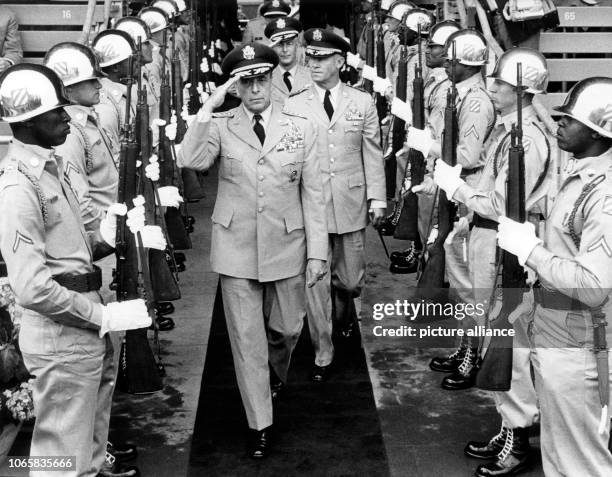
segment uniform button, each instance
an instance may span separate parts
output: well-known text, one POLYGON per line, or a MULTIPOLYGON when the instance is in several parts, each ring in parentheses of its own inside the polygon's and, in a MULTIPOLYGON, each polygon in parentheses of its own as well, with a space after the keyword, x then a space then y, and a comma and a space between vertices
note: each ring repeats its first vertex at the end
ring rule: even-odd
POLYGON ((263 207, 259 207, 258 210, 259 213, 263 212, 263 207))
POLYGON ((334 163, 335 159, 334 158, 330 158, 330 163, 334 163))
POLYGON ((36 158, 31 158, 29 162, 32 168, 33 167, 37 167, 39 164, 39 160, 36 158))
POLYGON ((331 172, 333 173, 330 173, 331 178, 332 177, 335 177, 335 173, 331 172))
POLYGON ((264 164, 264 160, 262 159, 261 158, 258 162, 259 165, 263 165, 264 164))
POLYGON ((260 175, 259 178, 260 181, 263 181, 264 180, 264 176, 262 175, 260 175))
POLYGON ((264 193, 263 192, 259 192, 259 197, 263 197, 264 195, 264 193))
POLYGON ((333 129, 329 129, 328 132, 330 134, 334 133, 333 132, 333 129))
POLYGON ((335 147, 334 144, 330 144, 329 146, 330 148, 334 148, 335 147))

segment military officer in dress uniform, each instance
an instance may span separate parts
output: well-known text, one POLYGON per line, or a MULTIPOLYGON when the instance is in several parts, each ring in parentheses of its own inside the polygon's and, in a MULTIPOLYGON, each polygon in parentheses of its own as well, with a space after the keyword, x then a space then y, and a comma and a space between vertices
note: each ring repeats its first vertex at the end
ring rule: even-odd
POLYGON ((301 24, 298 20, 291 18, 280 18, 270 22, 266 27, 265 32, 266 37, 272 42, 270 46, 273 48, 279 57, 279 65, 274 70, 272 74, 272 100, 282 104, 288 98, 291 92, 300 90, 310 82, 310 75, 308 69, 299 62, 299 53, 300 49, 299 40, 299 36, 303 29, 301 24))
MULTIPOLYGON (((445 68, 448 76, 451 77, 452 48, 454 43, 456 52, 455 65, 455 76, 457 92, 458 143, 456 151, 458 164, 462 166, 462 175, 468 185, 476 186, 480 171, 484 163, 483 147, 495 124, 495 111, 486 89, 481 70, 488 60, 488 47, 483 36, 475 30, 467 29, 450 34, 445 45, 445 68)), ((458 300, 464 303, 474 303, 473 284, 468 266, 469 250, 469 218, 466 208, 460 209, 461 218, 455 223, 454 228, 445 244, 446 273, 452 290, 458 300)), ((472 343, 469 337, 464 337, 457 351, 446 357, 435 357, 429 365, 435 371, 450 372, 457 370, 461 364, 462 373, 455 373, 443 379, 442 387, 446 389, 460 389, 472 386, 475 378, 477 355, 477 343, 472 343)), ((433 138, 429 129, 421 130, 409 127, 407 145, 421 151, 426 158, 431 154, 432 158, 440 158, 441 142, 433 138)), ((413 187, 413 192, 421 192, 429 186, 425 184, 413 187)), ((459 326, 468 327, 469 320, 460 320, 459 326)))
POLYGON ((610 436, 610 387, 612 363, 608 349, 612 340, 612 328, 605 323, 612 313, 612 303, 609 299, 612 288, 612 126, 612 78, 599 77, 586 79, 576 84, 568 94, 563 105, 554 109, 563 115, 558 124, 557 137, 559 148, 572 154, 556 199, 549 212, 542 240, 536 237, 534 226, 529 222, 521 224, 504 217, 500 219, 498 241, 501 248, 517 256, 520 263, 535 271, 539 280, 534 288, 535 306, 529 336, 532 347, 531 361, 534 369, 535 385, 540 406, 540 439, 544 474, 552 477, 588 475, 594 477, 609 476, 612 470, 612 455, 608 448, 610 436))
MULTIPOLYGON (((217 89, 203 106, 184 138, 178 160, 180 167, 207 170, 219 159, 219 189, 212 217, 213 224, 211 253, 212 269, 219 274, 224 306, 238 383, 252 436, 250 456, 261 459, 268 454, 272 416, 271 373, 282 383, 286 382, 290 357, 301 331, 306 310, 304 289, 322 278, 326 274, 327 232, 315 129, 304 111, 287 106, 283 108, 271 101, 272 72, 279 60, 274 50, 260 43, 245 44, 229 53, 221 64, 224 72, 233 78, 217 89), (222 105, 227 90, 235 82, 243 105, 228 112, 213 114, 213 109, 222 105)), ((275 392, 281 387, 276 381, 275 392)))
POLYGON ((266 0, 260 8, 258 17, 249 21, 243 34, 243 43, 254 42, 260 42, 268 45, 271 41, 265 37, 265 27, 272 21, 279 18, 286 18, 291 11, 291 7, 282 0, 266 0))
MULTIPOLYGON (((459 176, 459 168, 453 168, 438 160, 434 173, 434 180, 453 200, 465 204, 474 214, 469 246, 470 254, 469 262, 476 302, 483 303, 489 299, 497 281, 496 246, 497 223, 499 216, 505 215, 507 171, 512 127, 517 121, 517 64, 522 64, 522 85, 525 89, 522 95, 522 142, 524 149, 526 210, 531 221, 538 227, 543 216, 551 169, 551 144, 553 140, 538 117, 532 105, 533 97, 546 91, 549 76, 546 60, 538 51, 519 47, 505 52, 500 57, 491 76, 494 80, 489 90, 498 115, 496 125, 484 147, 485 164, 476 188, 468 186, 459 176)), ((536 394, 531 377, 529 344, 527 333, 531 318, 527 313, 514 322, 513 372, 510 392, 493 392, 497 410, 502 418, 502 427, 499 433, 488 442, 470 442, 464 451, 471 457, 495 461, 478 467, 476 475, 480 477, 503 475, 514 475, 527 468, 532 456, 528 435, 529 428, 535 423, 539 415, 536 394)))
MULTIPOLYGON (((100 296, 101 274, 92 261, 113 252, 116 229, 117 214, 125 213, 125 205, 113 204, 95 232, 86 232, 82 222, 79 200, 68 179, 62 158, 55 154, 54 148, 62 144, 69 132, 69 117, 62 108, 69 103, 64 96, 61 81, 53 71, 41 65, 22 64, 11 67, 0 78, 0 112, 2 119, 10 123, 14 139, 0 165, 0 250, 7 264, 9 281, 19 305, 24 308, 18 342, 28 371, 35 376, 33 395, 36 418, 30 452, 32 456, 76 456, 75 467, 70 471, 56 472, 63 476, 96 476, 105 460, 112 392, 114 384, 113 347, 109 332, 146 327, 151 324, 143 299, 102 305, 100 296)), ((138 475, 117 468, 104 475, 138 475)), ((46 472, 34 472, 30 475, 46 475, 46 472)))
POLYGON ((319 144, 329 237, 329 259, 331 274, 328 279, 307 290, 309 327, 316 354, 312 377, 316 382, 325 380, 333 358, 332 329, 332 285, 337 322, 346 334, 350 334, 356 324, 355 298, 359 296, 365 278, 365 232, 369 210, 375 225, 383 218, 386 206, 386 193, 383 161, 381 148, 378 116, 371 96, 341 83, 339 73, 350 47, 344 39, 333 33, 319 29, 309 29, 304 35, 313 84, 289 98, 286 103, 289 108, 303 112, 316 123, 319 133, 319 144))

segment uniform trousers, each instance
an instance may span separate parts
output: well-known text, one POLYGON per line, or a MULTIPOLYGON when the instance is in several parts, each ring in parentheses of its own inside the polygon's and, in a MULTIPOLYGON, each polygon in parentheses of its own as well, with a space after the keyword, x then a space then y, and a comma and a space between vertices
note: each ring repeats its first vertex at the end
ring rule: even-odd
MULTIPOLYGON (((598 388, 598 378, 595 356, 593 351, 592 328, 588 312, 571 312, 547 309, 536 305, 533 325, 529 336, 534 350, 531 357, 534 370, 536 391, 540 402, 541 424, 541 449, 544 474, 548 477, 602 477, 612 475, 612 455, 608 449, 610 434, 610 417, 606 418, 604 434, 598 433, 601 410, 598 388)), ((609 367, 612 371, 612 356, 609 356, 609 367)), ((608 329, 608 344, 612 337, 608 329)), ((612 372, 608 377, 612 382, 612 372)), ((608 410, 612 405, 610 399, 608 410)))
POLYGON ((305 280, 304 273, 290 278, 269 282, 220 275, 223 304, 238 385, 247 417, 249 427, 258 431, 273 424, 273 416, 270 385, 270 365, 281 381, 286 382, 291 355, 301 333, 306 312, 305 303, 305 280))
MULTIPOLYGON (((473 227, 470 233, 469 240, 469 273, 472 290, 472 299, 475 304, 481 303, 487 306, 491 298, 491 294, 496 284, 497 269, 496 262, 497 230, 478 227, 473 227)), ((474 315, 473 319, 467 321, 466 325, 473 326, 474 322, 481 327, 485 325, 485 315, 474 315)))
MULTIPOLYGON (((26 311, 23 316, 19 336, 19 343, 28 372, 36 376, 33 387, 33 396, 36 418, 30 452, 31 456, 76 456, 76 472, 53 472, 54 476, 67 477, 95 476, 104 464, 113 391, 115 383, 114 345, 108 335, 100 339, 96 330, 84 329, 63 325, 43 316, 26 311)), ((31 476, 44 476, 47 472, 31 472, 31 476)))
POLYGON ((493 392, 494 399, 497 411, 501 415, 503 424, 510 428, 523 428, 532 426, 538 419, 539 414, 537 397, 531 373, 531 350, 528 335, 528 331, 532 318, 531 314, 523 314, 512 324, 515 332, 513 345, 511 390, 504 392, 493 392))
POLYGON ((320 366, 327 366, 333 361, 334 349, 332 342, 332 312, 335 311, 335 318, 341 325, 345 326, 356 322, 357 316, 354 299, 360 296, 365 278, 365 228, 357 231, 341 234, 329 234, 328 263, 331 271, 320 281, 310 288, 306 288, 308 324, 311 338, 315 351, 315 365, 320 366))

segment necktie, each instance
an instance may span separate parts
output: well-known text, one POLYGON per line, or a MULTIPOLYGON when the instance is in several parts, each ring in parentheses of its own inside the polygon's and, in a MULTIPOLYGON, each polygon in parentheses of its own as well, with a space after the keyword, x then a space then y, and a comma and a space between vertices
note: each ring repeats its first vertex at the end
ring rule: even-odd
POLYGON ((334 110, 331 101, 331 94, 329 90, 326 90, 323 105, 326 112, 330 120, 332 119, 334 112, 334 110))
POLYGON ((286 71, 283 76, 283 80, 285 84, 289 91, 290 93, 292 90, 292 85, 290 79, 291 73, 288 71, 286 71))
POLYGON ((253 129, 254 131, 263 146, 265 139, 265 131, 263 126, 261 122, 263 118, 260 114, 255 114, 254 117, 255 123, 253 129))

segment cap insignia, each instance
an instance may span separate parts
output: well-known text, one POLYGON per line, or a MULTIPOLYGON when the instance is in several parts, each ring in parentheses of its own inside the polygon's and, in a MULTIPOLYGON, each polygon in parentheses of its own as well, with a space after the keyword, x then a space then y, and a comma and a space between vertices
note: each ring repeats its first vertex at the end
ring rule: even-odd
POLYGON ((286 21, 283 19, 279 19, 276 24, 278 29, 284 29, 286 26, 286 21))
POLYGON ((322 41, 323 37, 322 31, 318 29, 313 32, 313 40, 316 41, 322 41))
POLYGON ((243 51, 243 58, 246 60, 253 60, 255 57, 255 51, 253 47, 249 45, 248 45, 243 48, 242 53, 243 51))

